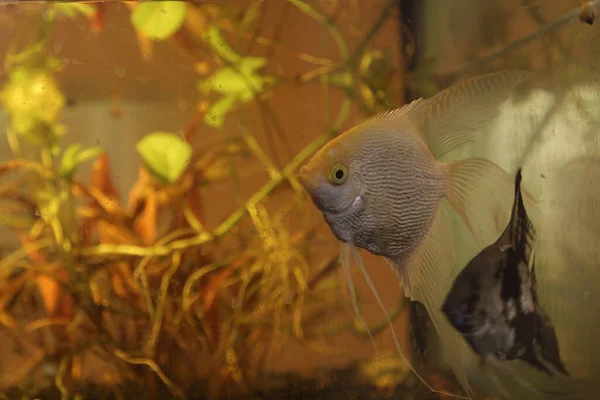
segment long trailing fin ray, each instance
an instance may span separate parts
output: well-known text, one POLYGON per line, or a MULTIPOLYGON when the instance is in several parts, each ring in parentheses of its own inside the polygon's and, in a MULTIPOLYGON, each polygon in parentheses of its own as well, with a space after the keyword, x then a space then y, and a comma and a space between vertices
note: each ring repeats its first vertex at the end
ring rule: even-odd
MULTIPOLYGON (((514 202, 511 214, 510 233, 510 240, 517 245, 519 252, 526 255, 530 263, 529 268, 533 269, 533 253, 534 245, 537 235, 537 231, 532 222, 528 214, 525 204, 522 187, 522 169, 518 168, 515 179, 514 202)), ((535 282, 535 272, 531 270, 532 278, 535 282)))
POLYGON ((413 300, 421 302, 427 310, 436 330, 443 341, 444 350, 448 358, 453 361, 452 366, 455 374, 460 384, 466 391, 470 393, 470 386, 463 366, 462 351, 464 347, 461 337, 451 326, 444 316, 441 310, 445 295, 454 277, 453 267, 454 253, 450 225, 446 208, 446 204, 442 202, 439 206, 430 228, 419 248, 410 260, 404 264, 401 260, 388 260, 403 282, 405 293, 413 300))
MULTIPOLYGON (((514 198, 509 220, 509 222, 497 242, 499 244, 510 246, 526 246, 528 251, 531 246, 531 242, 535 236, 535 230, 528 217, 521 188, 522 178, 522 169, 519 167, 516 173, 513 194, 514 198)), ((523 250, 521 247, 519 250, 523 250)))
POLYGON ((475 239, 480 246, 486 246, 496 241, 499 235, 504 229, 508 223, 513 200, 514 183, 511 176, 491 161, 481 158, 469 158, 449 164, 450 176, 449 188, 446 196, 452 206, 475 239))
POLYGON ((360 311, 358 304, 356 292, 353 281, 351 271, 351 267, 352 245, 340 241, 340 252, 338 261, 342 266, 352 303, 353 308, 358 319, 364 326, 371 341, 374 347, 376 355, 378 354, 378 350, 377 345, 365 320, 360 311))
POLYGON ((500 107, 507 99, 512 90, 518 85, 535 76, 532 72, 517 70, 506 70, 470 78, 450 87, 427 99, 418 99, 398 109, 384 112, 375 115, 369 120, 397 120, 401 118, 408 118, 416 124, 435 157, 439 158, 465 144, 474 141, 477 134, 495 118, 499 115, 500 107))
POLYGON ((454 398, 469 400, 473 400, 470 397, 462 396, 442 391, 437 390, 432 387, 421 376, 412 365, 405 355, 405 354, 401 347, 393 326, 391 319, 379 294, 364 265, 356 247, 352 246, 352 250, 355 261, 362 272, 368 285, 372 292, 378 304, 382 310, 386 318, 391 331, 395 346, 400 356, 419 380, 432 392, 454 398))

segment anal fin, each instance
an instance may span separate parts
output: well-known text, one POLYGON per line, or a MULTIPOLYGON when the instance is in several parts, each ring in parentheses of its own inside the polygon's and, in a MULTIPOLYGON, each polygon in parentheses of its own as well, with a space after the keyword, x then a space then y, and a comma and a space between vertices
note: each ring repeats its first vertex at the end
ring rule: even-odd
POLYGON ((435 328, 441 338, 444 351, 461 386, 469 393, 470 389, 464 367, 462 353, 466 346, 459 334, 453 329, 441 311, 442 304, 454 278, 454 251, 447 208, 449 205, 443 200, 439 206, 428 232, 417 250, 408 261, 396 260, 388 260, 399 276, 404 287, 406 296, 423 304, 427 310, 435 328))

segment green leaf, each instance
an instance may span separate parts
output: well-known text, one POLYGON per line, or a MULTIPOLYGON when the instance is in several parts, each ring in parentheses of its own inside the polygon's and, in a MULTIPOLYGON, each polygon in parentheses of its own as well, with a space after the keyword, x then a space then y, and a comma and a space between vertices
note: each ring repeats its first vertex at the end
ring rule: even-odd
POLYGON ((222 58, 227 61, 234 64, 238 63, 241 57, 228 45, 222 36, 219 29, 215 25, 206 30, 203 36, 208 42, 216 53, 222 58))
POLYGON ((80 152, 81 146, 79 143, 74 143, 67 148, 64 152, 61 160, 61 164, 59 170, 59 174, 63 179, 71 180, 75 169, 81 164, 86 161, 95 158, 104 151, 101 148, 97 147, 88 148, 80 152))
POLYGON ((246 91, 240 93, 240 100, 247 102, 251 101, 258 95, 264 93, 267 87, 273 85, 277 80, 273 77, 267 76, 263 77, 254 75, 247 79, 248 83, 246 91))
POLYGON ((216 72, 209 78, 205 81, 207 86, 209 86, 215 92, 226 95, 233 94, 240 94, 249 91, 246 79, 239 73, 231 67, 225 67, 216 72))
POLYGON ((262 68, 267 62, 266 58, 256 57, 252 57, 248 56, 243 58, 240 62, 238 67, 240 72, 244 75, 252 75, 258 69, 262 68))
MULTIPOLYGON (((88 17, 93 16, 96 12, 95 8, 91 5, 90 4, 78 3, 71 3, 71 7, 72 6, 80 13, 88 17)), ((62 3, 65 4, 69 4, 67 3, 62 3)))
MULTIPOLYGON (((244 101, 252 100, 256 94, 260 94, 265 90, 265 86, 272 84, 276 80, 272 77, 254 74, 251 68, 258 68, 262 60, 258 59, 251 59, 244 67, 245 71, 238 71, 231 67, 225 67, 216 72, 209 78, 200 82, 198 88, 202 93, 206 94, 211 90, 224 95, 230 95, 234 94, 240 99, 244 101)), ((243 60, 239 65, 244 65, 243 60)))
POLYGON ((205 114, 204 121, 209 125, 215 127, 222 127, 225 115, 236 101, 250 102, 259 94, 264 93, 265 87, 275 82, 275 78, 270 76, 262 76, 256 72, 267 64, 267 59, 259 57, 240 57, 224 40, 218 28, 212 27, 205 31, 203 36, 219 56, 234 65, 222 68, 214 73, 211 77, 198 83, 198 91, 204 95, 208 95, 212 91, 224 95, 220 100, 213 104, 209 111, 205 114))
POLYGON ((75 18, 78 12, 79 13, 89 17, 95 14, 95 10, 93 6, 89 4, 77 3, 60 3, 53 6, 57 9, 56 10, 66 15, 71 18, 75 18))
POLYGON ((35 196, 39 211, 41 217, 46 221, 56 216, 59 212, 62 199, 58 194, 55 189, 49 186, 47 186, 40 189, 35 192, 35 196))
POLYGON ((0 101, 8 113, 15 114, 25 114, 38 117, 45 121, 50 122, 55 120, 65 103, 65 99, 53 76, 42 69, 19 67, 12 70, 8 81, 0 93, 0 101))
POLYGON ((182 25, 185 19, 187 10, 187 3, 179 1, 154 1, 137 4, 131 15, 131 21, 136 29, 152 39, 161 40, 168 38, 178 30, 182 25))
POLYGON ((172 183, 176 181, 186 168, 191 158, 192 150, 189 144, 177 135, 169 132, 155 132, 147 135, 138 142, 137 149, 144 161, 148 169, 164 183, 172 183))
POLYGON ((47 44, 41 40, 33 43, 27 46, 26 48, 19 52, 16 52, 12 46, 8 49, 4 62, 4 70, 9 71, 16 65, 21 65, 21 66, 34 63, 40 59, 40 54, 43 54, 44 46, 47 44))
POLYGON ((58 139, 66 133, 66 129, 63 125, 54 123, 48 122, 38 117, 26 114, 14 114, 11 121, 11 130, 16 134, 25 138, 31 143, 38 146, 51 149, 55 146, 58 139))
POLYGON ((211 126, 218 128, 222 127, 224 120, 225 116, 236 101, 236 96, 232 95, 228 95, 223 97, 211 106, 211 107, 204 117, 204 122, 211 126))
POLYGON ((68 177, 70 178, 76 166, 76 157, 82 145, 78 143, 74 143, 67 148, 64 152, 61 160, 61 164, 59 170, 59 175, 62 177, 68 177))
POLYGON ((43 68, 19 66, 11 69, 9 78, 0 92, 0 103, 11 116, 11 130, 16 134, 23 136, 33 144, 51 149, 55 146, 58 138, 64 134, 65 128, 55 122, 66 101, 52 74, 43 68))

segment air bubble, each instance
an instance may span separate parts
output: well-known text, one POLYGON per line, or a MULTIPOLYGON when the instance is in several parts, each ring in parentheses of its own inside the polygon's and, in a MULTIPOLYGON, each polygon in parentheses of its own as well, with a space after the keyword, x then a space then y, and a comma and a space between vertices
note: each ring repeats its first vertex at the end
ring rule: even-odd
POLYGON ((148 76, 138 76, 137 79, 140 83, 144 84, 144 85, 151 81, 152 78, 148 76))

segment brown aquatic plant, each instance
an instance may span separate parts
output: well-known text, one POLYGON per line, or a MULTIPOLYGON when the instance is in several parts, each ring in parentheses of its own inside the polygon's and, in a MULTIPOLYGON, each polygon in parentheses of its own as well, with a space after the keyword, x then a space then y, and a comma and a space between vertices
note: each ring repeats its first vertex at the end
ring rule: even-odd
MULTIPOLYGON (((149 398, 162 398, 165 393, 184 399, 198 381, 205 382, 210 398, 219 398, 226 386, 242 392, 252 390, 259 382, 273 342, 292 340, 316 344, 324 335, 347 329, 362 338, 368 338, 363 328, 348 320, 341 328, 320 329, 327 314, 341 308, 338 285, 323 284, 335 276, 337 265, 336 245, 328 251, 315 251, 329 242, 321 236, 323 224, 311 223, 305 196, 294 176, 295 169, 342 127, 353 103, 368 114, 388 107, 394 98, 386 88, 395 74, 388 54, 370 47, 371 41, 391 15, 396 3, 391 0, 353 53, 331 19, 306 1, 288 0, 284 3, 321 24, 339 46, 340 60, 321 58, 290 49, 249 29, 262 11, 263 2, 257 0, 250 9, 254 16, 232 6, 215 3, 184 5, 184 18, 163 37, 186 51, 200 76, 225 74, 240 87, 237 92, 223 93, 220 100, 207 95, 216 89, 205 79, 198 86, 213 103, 202 101, 183 138, 163 132, 152 133, 137 144, 144 162, 129 193, 120 193, 114 180, 114 161, 100 148, 84 148, 76 143, 64 148, 59 143, 69 128, 59 124, 60 112, 68 102, 53 74, 63 66, 45 52, 54 21, 59 18, 87 17, 91 31, 100 34, 106 21, 105 3, 48 4, 27 10, 43 19, 39 36, 26 49, 12 49, 5 59, 6 81, 0 99, 12 120, 6 134, 15 158, 0 164, 0 222, 21 243, 18 248, 2 250, 0 257, 0 334, 7 337, 21 355, 18 368, 0 377, 0 391, 34 396, 44 390, 53 390, 68 399, 90 380, 90 366, 101 371, 92 382, 124 399, 130 389, 149 398), (275 138, 287 143, 267 102, 279 86, 310 83, 324 77, 327 85, 340 87, 346 94, 338 116, 328 131, 306 146, 281 168, 273 150, 275 138), (213 210, 203 198, 217 184, 236 184, 231 172, 237 162, 264 167, 268 180, 254 193, 241 199, 237 208, 217 226, 206 227, 206 214, 213 210), (239 36, 268 48, 278 48, 316 66, 298 77, 269 76, 259 71, 257 58, 239 54, 223 43, 222 31, 239 36), (237 136, 198 148, 193 140, 204 124, 223 130, 222 119, 249 104, 256 104, 279 136, 268 135, 268 152, 243 124, 237 136), (165 162, 162 148, 187 161, 182 164, 165 162), (93 160, 88 179, 80 178, 79 165, 93 160), (45 84, 44 94, 34 94, 29 85, 45 84)), ((138 8, 150 6, 128 2, 142 55, 151 60, 154 36, 138 8)), ((120 118, 116 92, 111 114, 120 118)), ((376 334, 385 326, 381 324, 371 330, 376 334)), ((26 11, 12 5, 16 15, 26 11)))

